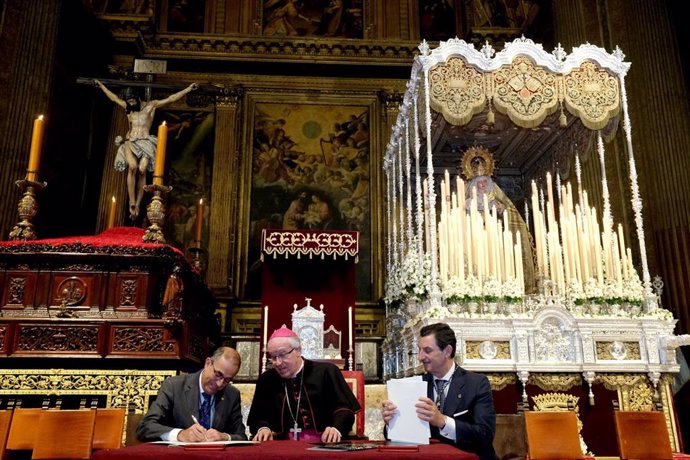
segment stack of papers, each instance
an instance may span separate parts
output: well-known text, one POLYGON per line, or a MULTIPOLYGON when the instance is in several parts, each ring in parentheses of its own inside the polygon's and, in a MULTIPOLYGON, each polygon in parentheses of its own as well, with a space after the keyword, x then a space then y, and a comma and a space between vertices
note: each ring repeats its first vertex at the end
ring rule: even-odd
POLYGON ((415 405, 419 398, 427 395, 427 388, 428 384, 419 376, 399 379, 392 379, 387 382, 388 399, 394 403, 397 407, 397 413, 391 420, 388 425, 387 434, 390 441, 397 442, 419 444, 429 444, 430 430, 428 422, 422 420, 417 417, 415 405))

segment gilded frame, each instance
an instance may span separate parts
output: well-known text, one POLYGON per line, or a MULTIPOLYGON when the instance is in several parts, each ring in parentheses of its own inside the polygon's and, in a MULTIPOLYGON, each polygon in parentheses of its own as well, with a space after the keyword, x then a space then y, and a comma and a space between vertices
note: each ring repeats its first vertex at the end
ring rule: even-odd
POLYGON ((339 93, 328 91, 312 91, 306 89, 289 91, 269 90, 248 91, 246 95, 242 134, 244 141, 241 148, 240 185, 238 192, 238 235, 237 247, 238 257, 235 258, 237 278, 237 286, 240 297, 246 300, 258 300, 256 294, 252 297, 246 295, 246 289, 249 278, 249 267, 257 261, 249 259, 253 181, 253 142, 257 117, 257 111, 270 105, 286 107, 291 106, 299 108, 310 107, 321 109, 351 107, 354 113, 363 108, 368 112, 369 134, 369 212, 368 221, 370 240, 365 255, 360 248, 360 264, 367 263, 369 289, 366 296, 358 295, 358 302, 375 302, 382 291, 380 263, 383 259, 381 221, 380 209, 382 205, 381 166, 381 156, 382 130, 380 124, 381 112, 377 94, 372 91, 368 93, 345 92, 339 93))

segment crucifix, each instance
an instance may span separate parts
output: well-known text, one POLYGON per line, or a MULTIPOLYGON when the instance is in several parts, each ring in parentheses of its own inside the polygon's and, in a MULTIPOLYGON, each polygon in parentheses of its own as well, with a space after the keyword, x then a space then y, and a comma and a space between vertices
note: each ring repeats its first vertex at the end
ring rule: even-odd
POLYGON ((293 440, 298 440, 298 433, 302 432, 302 429, 298 427, 297 422, 295 421, 293 426, 294 427, 289 430, 292 434, 293 432, 293 440))
MULTIPOLYGON (((129 124, 129 129, 124 138, 120 136, 116 141, 118 147, 115 162, 115 169, 119 171, 128 171, 127 180, 127 186, 129 201, 129 216, 132 221, 136 220, 139 214, 144 192, 144 186, 146 182, 146 171, 162 171, 164 156, 157 153, 157 137, 151 134, 150 131, 156 109, 179 100, 191 91, 196 90, 199 86, 194 83, 161 100, 150 100, 150 94, 154 73, 165 73, 165 61, 154 61, 136 60, 134 72, 147 75, 147 82, 137 84, 130 82, 122 82, 102 81, 95 79, 78 79, 77 83, 88 83, 100 88, 107 97, 125 110, 129 124), (108 82, 115 86, 126 86, 125 92, 120 96, 107 87, 108 82), (143 101, 135 90, 135 86, 144 86, 147 96, 143 101), (161 162, 160 167, 155 168, 155 161, 161 162), (155 65, 160 62, 164 65, 155 65)), ((157 173, 162 176, 162 172, 157 173)))

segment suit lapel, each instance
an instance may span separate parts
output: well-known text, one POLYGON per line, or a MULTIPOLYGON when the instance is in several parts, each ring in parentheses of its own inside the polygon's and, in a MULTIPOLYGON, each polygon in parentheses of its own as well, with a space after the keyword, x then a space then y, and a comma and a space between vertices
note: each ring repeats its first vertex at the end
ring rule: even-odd
POLYGON ((219 423, 225 418, 225 416, 228 412, 228 407, 229 401, 225 394, 225 389, 215 394, 215 402, 214 415, 212 425, 214 427, 220 427, 223 423, 219 423))
POLYGON ((184 400, 188 406, 188 413, 193 414, 198 420, 199 416, 200 397, 199 384, 199 378, 200 372, 190 375, 185 379, 184 396, 184 400))
POLYGON ((464 405, 462 400, 463 390, 465 383, 465 379, 463 378, 464 370, 458 367, 453 374, 448 390, 444 405, 444 414, 451 416, 455 413, 459 412, 459 408, 464 405))

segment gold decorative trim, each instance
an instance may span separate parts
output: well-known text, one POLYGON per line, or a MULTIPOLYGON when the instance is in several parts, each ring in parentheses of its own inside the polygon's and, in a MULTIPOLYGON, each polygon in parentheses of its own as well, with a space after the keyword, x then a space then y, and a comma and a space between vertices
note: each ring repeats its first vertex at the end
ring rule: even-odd
MULTIPOLYGON (((482 356, 482 349, 481 351, 482 344, 486 341, 467 341, 465 344, 465 359, 489 359, 482 356)), ((491 341, 491 343, 495 348, 495 354, 492 359, 511 359, 510 348, 510 341, 491 341)))
POLYGON ((430 106, 441 114, 448 123, 459 126, 467 125, 474 116, 488 110, 487 121, 492 117, 491 107, 508 116, 513 123, 523 128, 534 128, 540 125, 547 117, 565 106, 571 114, 579 118, 586 127, 592 130, 601 130, 617 117, 621 109, 619 81, 615 76, 595 63, 587 60, 564 76, 537 65, 528 55, 516 55, 510 63, 491 71, 481 70, 467 63, 463 56, 455 55, 432 68, 429 74, 430 86, 430 106))
POLYGON ((138 35, 137 41, 146 56, 160 58, 224 60, 310 62, 348 64, 368 64, 409 66, 417 52, 418 42, 404 42, 334 39, 310 39, 306 38, 294 39, 283 37, 259 37, 177 34, 161 33, 154 36, 138 35))
POLYGON ((0 395, 20 396, 25 395, 102 395, 106 396, 106 407, 123 407, 133 411, 137 414, 144 414, 148 409, 150 397, 156 395, 163 381, 170 376, 176 375, 177 371, 103 370, 35 369, 1 369, 0 374, 0 395))
POLYGON ((567 391, 573 387, 582 385, 582 380, 579 374, 574 375, 570 374, 532 374, 529 379, 529 383, 533 384, 546 391, 567 391))
POLYGON ((639 342, 633 342, 603 341, 596 341, 596 358, 599 360, 612 360, 616 361, 635 360, 641 360, 639 342))
POLYGON ((580 118, 585 126, 592 130, 599 130, 604 128, 612 118, 616 117, 620 109, 620 92, 618 79, 607 71, 599 68, 592 62, 583 62, 579 69, 574 70, 563 78, 564 90, 564 100, 566 108, 572 113, 580 118))
POLYGON ((579 397, 570 394, 558 393, 546 393, 532 397, 534 404, 534 410, 539 411, 568 410, 571 408, 577 413, 579 413, 579 397))
POLYGON ((617 391, 622 387, 632 387, 641 383, 645 383, 648 381, 646 375, 624 374, 597 374, 595 380, 602 383, 606 389, 613 391, 617 391))
POLYGON ((429 73, 430 89, 430 104, 433 109, 442 113, 444 118, 453 125, 465 125, 477 114, 482 112, 486 104, 486 95, 484 77, 480 71, 469 65, 460 57, 453 57, 443 64, 435 66, 429 73))
POLYGON ((515 385, 517 381, 517 378, 515 374, 485 374, 487 377, 493 391, 499 391, 510 385, 515 385))

